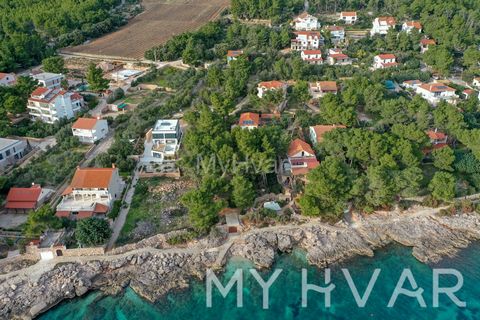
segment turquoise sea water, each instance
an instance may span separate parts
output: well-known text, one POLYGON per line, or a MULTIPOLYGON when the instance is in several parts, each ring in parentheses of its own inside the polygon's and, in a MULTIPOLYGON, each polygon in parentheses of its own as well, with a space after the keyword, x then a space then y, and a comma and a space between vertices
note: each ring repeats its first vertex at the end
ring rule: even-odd
MULTIPOLYGON (((244 319, 327 319, 331 320, 358 319, 405 320, 410 319, 447 320, 480 319, 480 244, 474 244, 460 253, 456 258, 444 260, 436 265, 424 265, 414 259, 410 249, 398 246, 393 246, 377 251, 374 258, 359 257, 332 268, 332 282, 337 286, 332 293, 332 304, 330 308, 325 308, 323 295, 310 291, 308 295, 308 308, 301 308, 301 268, 308 268, 308 283, 320 285, 324 284, 324 271, 308 265, 302 252, 298 251, 280 257, 274 267, 284 269, 270 289, 270 305, 268 310, 262 310, 262 289, 247 270, 252 267, 249 262, 242 260, 233 260, 229 262, 224 273, 219 276, 224 286, 237 268, 245 268, 243 293, 244 304, 243 308, 236 308, 236 292, 235 287, 224 300, 215 288, 212 308, 206 308, 205 283, 193 280, 192 285, 188 290, 172 293, 157 303, 151 304, 142 299, 131 290, 127 290, 124 294, 115 297, 107 296, 94 292, 80 298, 64 302, 55 308, 42 315, 40 319, 49 320, 80 319, 84 320, 143 319, 181 320, 190 319, 200 320, 221 319, 229 320, 244 319), (445 295, 440 295, 440 308, 432 308, 432 267, 441 268, 455 268, 461 272, 465 280, 462 289, 456 294, 460 299, 466 301, 467 308, 456 307, 445 295), (421 308, 416 300, 403 295, 398 298, 394 308, 386 307, 396 284, 404 268, 410 268, 418 285, 425 290, 423 296, 428 308, 421 308), (381 272, 365 307, 361 309, 357 306, 340 268, 348 268, 361 296, 365 289, 375 268, 381 268, 381 272)), ((441 286, 451 286, 457 282, 453 277, 443 276, 440 282, 441 286)), ((265 281, 272 271, 265 271, 261 273, 265 281)), ((404 288, 410 288, 407 281, 404 288)))

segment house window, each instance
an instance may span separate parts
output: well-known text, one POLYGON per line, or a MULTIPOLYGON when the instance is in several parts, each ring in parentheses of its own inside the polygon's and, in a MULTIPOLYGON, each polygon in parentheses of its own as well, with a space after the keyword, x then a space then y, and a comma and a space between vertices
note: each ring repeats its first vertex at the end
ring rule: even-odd
POLYGON ((3 160, 3 155, 4 154, 0 153, 0 160, 3 160))
POLYGON ((6 153, 5 153, 7 157, 10 156, 11 153, 10 150, 6 150, 6 153))
POLYGON ((174 139, 176 138, 176 134, 174 133, 168 133, 166 134, 165 135, 165 139, 174 139))

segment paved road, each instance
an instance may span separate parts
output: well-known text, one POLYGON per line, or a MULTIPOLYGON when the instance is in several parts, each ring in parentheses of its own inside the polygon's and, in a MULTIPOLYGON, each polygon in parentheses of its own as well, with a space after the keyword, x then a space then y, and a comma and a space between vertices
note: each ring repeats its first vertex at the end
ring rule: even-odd
POLYGON ((139 178, 139 172, 137 167, 135 170, 133 177, 132 182, 124 198, 124 203, 126 203, 126 207, 122 206, 122 207, 118 216, 115 220, 112 227, 113 231, 112 235, 107 245, 107 251, 111 250, 114 246, 118 238, 126 220, 127 215, 129 211, 131 202, 135 191, 135 188, 139 178))

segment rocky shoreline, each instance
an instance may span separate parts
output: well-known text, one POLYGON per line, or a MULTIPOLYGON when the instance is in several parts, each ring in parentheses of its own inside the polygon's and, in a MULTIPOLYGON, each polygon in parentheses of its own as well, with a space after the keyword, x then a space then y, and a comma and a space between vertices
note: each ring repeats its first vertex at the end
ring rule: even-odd
POLYGON ((359 255, 374 256, 374 250, 394 242, 413 248, 412 254, 423 263, 434 263, 446 256, 452 256, 472 242, 480 239, 480 215, 475 213, 444 216, 437 215, 438 210, 425 208, 407 213, 390 212, 377 214, 366 217, 356 217, 355 222, 350 225, 341 224, 333 226, 314 221, 299 225, 279 226, 253 230, 234 238, 214 241, 206 239, 184 248, 173 248, 165 246, 164 235, 159 235, 127 247, 119 248, 107 255, 94 257, 63 257, 54 261, 38 263, 0 276, 0 319, 31 319, 66 299, 81 296, 91 290, 101 290, 108 294, 117 294, 128 286, 141 296, 150 301, 156 301, 173 289, 187 288, 192 277, 203 279, 207 268, 222 269, 229 257, 236 256, 251 260, 259 268, 271 267, 278 253, 287 253, 297 247, 306 250, 308 262, 321 268, 359 255))

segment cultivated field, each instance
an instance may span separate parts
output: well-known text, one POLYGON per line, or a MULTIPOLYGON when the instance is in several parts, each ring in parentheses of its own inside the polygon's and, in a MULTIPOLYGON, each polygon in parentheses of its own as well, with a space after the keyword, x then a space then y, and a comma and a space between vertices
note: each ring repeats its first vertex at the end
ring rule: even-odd
POLYGON ((144 0, 143 5, 145 9, 142 13, 134 18, 124 27, 113 33, 106 35, 87 44, 82 45, 70 48, 65 48, 62 52, 66 53, 92 55, 100 56, 142 59, 145 51, 156 45, 164 43, 174 35, 182 33, 186 31, 196 29, 207 22, 215 19, 229 4, 229 0, 144 0))

